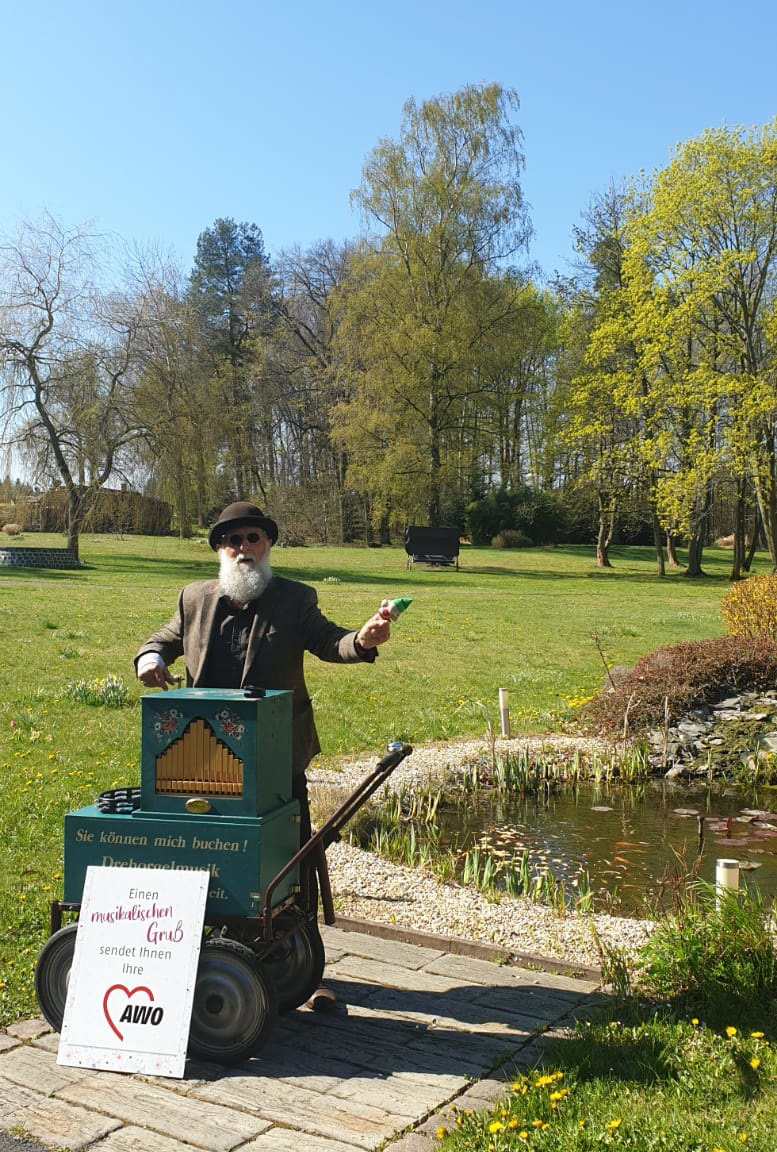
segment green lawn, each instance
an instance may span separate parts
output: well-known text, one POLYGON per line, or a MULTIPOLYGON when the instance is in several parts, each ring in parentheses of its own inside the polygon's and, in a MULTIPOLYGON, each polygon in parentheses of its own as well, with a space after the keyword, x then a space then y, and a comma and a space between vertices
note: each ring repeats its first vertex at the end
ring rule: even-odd
MULTIPOLYGON (((605 670, 592 635, 596 633, 610 665, 629 665, 657 646, 723 633, 719 604, 728 587, 730 554, 709 550, 705 562, 708 578, 690 582, 678 571, 659 581, 650 549, 614 548, 612 571, 597 571, 592 550, 576 547, 511 552, 464 547, 459 570, 408 569, 402 548, 276 548, 275 571, 316 585, 323 610, 340 624, 359 626, 387 596, 408 595, 414 599, 374 667, 342 668, 309 660, 308 675, 326 762, 348 753, 380 754, 388 739, 401 738, 415 744, 484 734, 488 720, 498 729, 498 689, 508 688, 513 733, 555 731, 571 719, 570 704, 597 691, 605 670)), ((3 834, 0 909, 4 931, 0 952, 0 1023, 34 1011, 31 972, 48 927, 48 901, 61 894, 61 838, 63 813, 91 802, 100 789, 138 782, 141 686, 133 679, 132 657, 140 643, 172 614, 180 586, 215 573, 215 559, 204 540, 84 537, 80 543, 85 569, 75 572, 0 568, 0 623, 4 638, 0 658, 0 757, 4 785, 0 798, 3 834), (117 709, 76 702, 67 692, 76 682, 100 680, 117 676, 129 687, 128 705, 117 709)), ((62 546, 62 538, 27 534, 18 543, 62 546)), ((757 570, 768 570, 768 558, 761 556, 757 570)))

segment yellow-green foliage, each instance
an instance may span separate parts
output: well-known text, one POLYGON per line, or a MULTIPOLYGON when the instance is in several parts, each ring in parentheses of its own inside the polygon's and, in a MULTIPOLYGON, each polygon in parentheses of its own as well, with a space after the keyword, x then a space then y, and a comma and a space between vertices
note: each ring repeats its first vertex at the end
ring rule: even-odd
POLYGON ((777 574, 769 573, 755 576, 732 586, 722 601, 721 610, 729 634, 753 637, 760 636, 777 637, 777 574))

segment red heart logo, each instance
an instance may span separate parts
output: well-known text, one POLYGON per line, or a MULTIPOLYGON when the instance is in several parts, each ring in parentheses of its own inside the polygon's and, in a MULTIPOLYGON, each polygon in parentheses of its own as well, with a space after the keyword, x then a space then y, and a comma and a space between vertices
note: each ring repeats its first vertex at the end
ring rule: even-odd
POLYGON ((105 993, 103 1000, 103 1011, 110 1027, 117 1036, 121 1042, 124 1038, 123 1035, 119 1030, 111 1017, 108 1007, 108 1000, 111 994, 116 991, 124 992, 128 1000, 137 993, 141 992, 146 993, 150 1000, 154 1002, 154 996, 151 990, 145 986, 139 986, 130 990, 125 986, 120 984, 116 984, 109 987, 105 993))

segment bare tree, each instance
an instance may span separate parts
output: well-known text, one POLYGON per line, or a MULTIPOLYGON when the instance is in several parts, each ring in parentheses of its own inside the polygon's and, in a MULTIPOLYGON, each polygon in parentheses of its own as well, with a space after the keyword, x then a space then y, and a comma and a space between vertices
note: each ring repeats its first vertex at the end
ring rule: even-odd
POLYGON ((133 411, 135 343, 141 319, 137 299, 127 294, 102 292, 97 286, 98 261, 104 250, 104 241, 84 228, 67 229, 50 216, 20 226, 15 240, 0 244, 0 407, 5 415, 2 443, 23 451, 26 466, 42 481, 62 483, 67 497, 67 546, 77 555, 80 532, 97 491, 113 476, 120 475, 123 451, 140 433, 133 411))

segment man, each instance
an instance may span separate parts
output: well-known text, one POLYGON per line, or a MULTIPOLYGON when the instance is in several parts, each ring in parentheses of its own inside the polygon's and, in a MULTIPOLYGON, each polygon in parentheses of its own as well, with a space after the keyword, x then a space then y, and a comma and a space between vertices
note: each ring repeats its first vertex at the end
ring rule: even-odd
MULTIPOLYGON (((378 612, 358 630, 343 629, 326 618, 319 609, 314 588, 272 574, 269 554, 278 537, 278 525, 249 502, 239 501, 226 507, 209 532, 209 543, 219 556, 219 578, 187 585, 180 594, 176 611, 169 623, 149 638, 135 658, 136 674, 146 687, 163 689, 175 682, 168 668, 180 655, 184 656, 187 686, 230 689, 244 686, 293 691, 292 754, 292 790, 301 807, 301 844, 309 839, 311 832, 305 769, 320 749, 310 697, 305 683, 303 663, 306 650, 325 662, 350 663, 374 662, 378 647, 389 639, 390 622, 378 612)), ((328 989, 319 989, 310 1006, 321 1009, 333 999, 328 989)))

